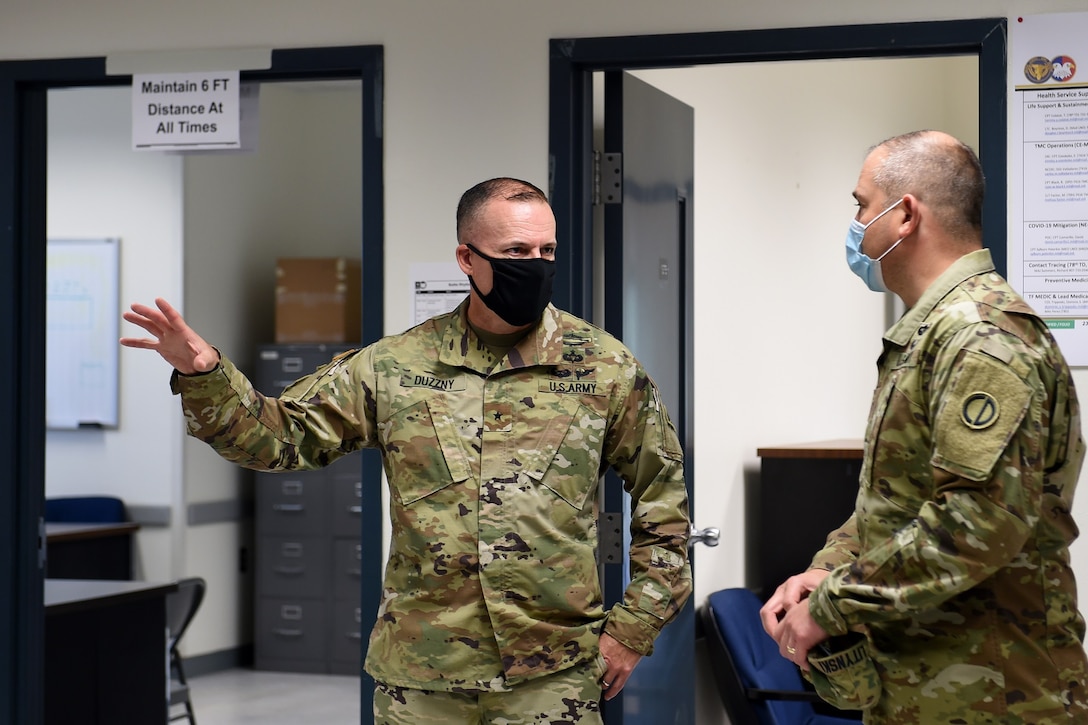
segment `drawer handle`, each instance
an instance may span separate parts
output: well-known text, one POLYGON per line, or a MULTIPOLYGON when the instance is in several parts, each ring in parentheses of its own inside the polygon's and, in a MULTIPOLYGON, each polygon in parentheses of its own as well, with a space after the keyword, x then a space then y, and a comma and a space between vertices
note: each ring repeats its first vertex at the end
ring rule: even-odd
POLYGON ((345 636, 349 639, 356 640, 361 640, 361 632, 348 632, 345 636))
POLYGON ((276 573, 288 575, 300 575, 305 573, 305 567, 286 567, 281 566, 273 568, 276 573))
POLYGON ((346 570, 346 574, 353 576, 361 576, 361 568, 350 568, 346 570))
POLYGON ((274 511, 289 512, 301 512, 305 510, 304 504, 274 504, 272 507, 274 511))
POLYGON ((361 505, 355 505, 348 507, 348 512, 355 514, 361 514, 362 510, 361 505))
POLYGON ((292 629, 276 628, 273 630, 274 634, 286 637, 299 637, 303 635, 303 631, 298 629, 292 629))

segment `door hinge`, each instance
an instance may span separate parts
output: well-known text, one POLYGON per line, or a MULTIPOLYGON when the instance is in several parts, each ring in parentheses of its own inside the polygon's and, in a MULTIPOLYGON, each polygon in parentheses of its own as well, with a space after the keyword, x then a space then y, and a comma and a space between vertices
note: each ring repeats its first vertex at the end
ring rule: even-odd
POLYGON ((602 153, 594 150, 593 159, 593 204, 621 204, 623 199, 623 158, 621 153, 602 153))
POLYGON ((38 546, 38 568, 44 571, 46 568, 46 559, 47 555, 46 544, 46 534, 44 517, 39 517, 38 538, 37 544, 38 546))
POLYGON ((602 564, 618 564, 623 562, 623 549, 622 512, 606 512, 602 511, 599 515, 599 527, 598 536, 600 551, 600 560, 602 564))

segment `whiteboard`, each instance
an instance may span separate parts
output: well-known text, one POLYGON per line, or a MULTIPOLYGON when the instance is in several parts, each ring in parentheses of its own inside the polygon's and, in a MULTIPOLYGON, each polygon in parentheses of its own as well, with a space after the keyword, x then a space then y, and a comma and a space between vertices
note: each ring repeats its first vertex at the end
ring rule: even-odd
POLYGON ((118 424, 119 280, 119 238, 97 239, 50 239, 47 243, 46 333, 46 422, 49 429, 81 429, 116 428, 118 424))

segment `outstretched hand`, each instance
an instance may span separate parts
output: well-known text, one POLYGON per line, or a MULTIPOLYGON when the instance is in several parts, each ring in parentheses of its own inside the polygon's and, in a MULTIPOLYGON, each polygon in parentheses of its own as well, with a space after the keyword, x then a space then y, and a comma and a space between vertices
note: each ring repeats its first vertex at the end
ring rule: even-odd
POLYGON ((189 375, 213 370, 219 361, 219 354, 187 325, 181 315, 164 299, 156 297, 155 304, 158 309, 137 303, 131 305, 131 310, 122 314, 125 320, 142 328, 155 339, 145 338, 124 337, 119 340, 120 344, 127 347, 154 350, 167 362, 181 373, 189 375))

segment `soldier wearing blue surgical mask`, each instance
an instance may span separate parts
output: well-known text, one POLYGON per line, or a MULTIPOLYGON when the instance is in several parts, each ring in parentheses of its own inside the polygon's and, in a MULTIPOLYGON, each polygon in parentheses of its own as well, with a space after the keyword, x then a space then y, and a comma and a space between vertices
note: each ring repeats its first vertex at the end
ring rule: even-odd
POLYGON ((883 278, 881 261, 904 240, 901 238, 882 252, 874 259, 863 252, 864 237, 868 228, 902 203, 902 198, 882 211, 870 221, 864 224, 857 219, 852 220, 848 233, 846 241, 847 260, 851 270, 863 280, 872 291, 881 292, 887 291, 883 278))
POLYGON ((816 689, 838 705, 864 709, 866 725, 918 723, 998 723, 1022 725, 1088 724, 1088 661, 1084 652, 1085 621, 1079 610, 1069 547, 1079 533, 1071 508, 1085 453, 1077 395, 1070 369, 1046 324, 995 270, 982 230, 983 176, 978 158, 970 148, 943 132, 919 131, 886 140, 868 153, 853 194, 859 207, 846 242, 849 267, 873 290, 899 295, 908 311, 885 333, 865 439, 855 514, 829 536, 807 571, 784 582, 762 608, 763 625, 785 656, 806 671, 817 669, 816 689), (836 664, 856 665, 869 658, 872 666, 856 667, 857 677, 836 664), (847 635, 865 635, 859 648, 847 635))

